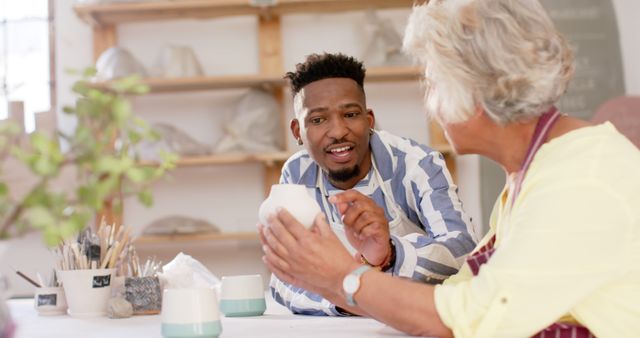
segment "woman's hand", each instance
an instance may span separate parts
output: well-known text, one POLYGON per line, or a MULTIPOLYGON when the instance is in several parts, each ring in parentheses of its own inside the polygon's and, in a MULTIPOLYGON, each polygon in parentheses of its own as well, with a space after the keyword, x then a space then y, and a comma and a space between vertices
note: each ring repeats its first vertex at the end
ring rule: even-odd
POLYGON ((324 216, 320 214, 316 217, 313 227, 309 230, 305 229, 290 213, 283 209, 279 209, 276 214, 269 217, 267 226, 260 224, 258 226, 264 253, 263 260, 271 271, 281 280, 285 282, 325 296, 339 292, 343 278, 350 272, 355 269, 358 265, 331 229, 324 216))

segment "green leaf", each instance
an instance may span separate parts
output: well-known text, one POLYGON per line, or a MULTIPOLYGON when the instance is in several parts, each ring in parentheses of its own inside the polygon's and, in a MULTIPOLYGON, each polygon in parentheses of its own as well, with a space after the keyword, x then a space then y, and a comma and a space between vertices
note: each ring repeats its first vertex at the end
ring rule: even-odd
POLYGON ((153 197, 151 193, 148 189, 147 189, 140 191, 137 195, 138 199, 144 206, 148 207, 152 206, 153 202, 153 197))
POLYGON ((135 74, 119 79, 111 84, 111 88, 118 92, 123 93, 131 93, 135 86, 139 84, 141 80, 141 76, 135 74))
POLYGON ((33 132, 30 137, 32 146, 36 151, 42 155, 49 156, 55 156, 59 153, 58 148, 58 144, 53 140, 49 138, 46 134, 39 132, 33 132))
POLYGON ((98 172, 103 173, 107 173, 115 175, 122 173, 123 169, 123 165, 119 159, 109 155, 99 157, 97 162, 95 168, 98 172))
POLYGON ((176 164, 179 159, 179 155, 175 153, 169 152, 162 150, 159 155, 162 160, 161 166, 165 169, 171 169, 175 168, 176 164))
POLYGON ((128 169, 127 168, 126 175, 132 182, 137 183, 141 183, 147 180, 148 178, 147 173, 141 168, 132 167, 128 169))
POLYGON ((133 116, 133 120, 132 118, 134 125, 135 125, 141 128, 148 128, 148 122, 143 119, 139 117, 135 116, 133 116))
POLYGON ((89 88, 86 82, 82 81, 77 81, 72 87, 72 91, 76 93, 81 95, 85 95, 88 92, 89 88))
POLYGON ((127 133, 129 139, 132 144, 137 144, 142 140, 143 136, 139 133, 133 130, 129 130, 127 133))
POLYGON ((16 121, 12 120, 5 120, 0 123, 0 134, 2 134, 8 136, 16 136, 22 132, 22 128, 16 121))
POLYGON ((40 176, 49 177, 55 176, 58 168, 49 158, 45 157, 36 157, 31 164, 32 171, 40 176))
POLYGON ((42 206, 34 206, 27 211, 25 215, 29 224, 34 228, 39 229, 44 229, 48 227, 55 225, 55 218, 48 209, 42 206))
POLYGON ((85 78, 89 78, 95 76, 97 73, 97 69, 94 67, 89 67, 85 68, 82 74, 82 77, 85 78))
POLYGON ((160 140, 162 136, 159 131, 158 131, 154 129, 149 129, 145 137, 151 141, 158 141, 160 140))
POLYGON ((79 203, 86 205, 95 210, 102 208, 102 200, 98 198, 97 186, 94 184, 90 184, 92 185, 82 186, 77 189, 77 195, 79 203))
POLYGON ((98 201, 103 201, 112 195, 117 192, 120 182, 120 176, 109 176, 106 178, 101 180, 95 184, 97 197, 98 201))
POLYGON ((112 104, 112 112, 114 120, 120 125, 124 124, 131 114, 131 108, 130 103, 122 98, 115 98, 112 104))
POLYGON ((129 92, 133 94, 140 95, 146 94, 150 92, 150 88, 148 85, 142 84, 136 84, 130 88, 129 92))

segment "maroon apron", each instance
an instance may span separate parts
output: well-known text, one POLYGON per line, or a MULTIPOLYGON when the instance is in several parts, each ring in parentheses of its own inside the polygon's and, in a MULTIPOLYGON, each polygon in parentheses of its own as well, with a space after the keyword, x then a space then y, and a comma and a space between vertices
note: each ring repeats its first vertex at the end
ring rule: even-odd
MULTIPOLYGON (((522 182, 532 160, 535 154, 544 142, 547 136, 549 131, 560 115, 556 108, 552 107, 549 111, 545 113, 540 117, 536 126, 534 134, 528 148, 527 153, 517 177, 515 184, 511 193, 511 207, 520 191, 522 182)), ((552 338, 590 338, 594 337, 587 328, 578 324, 558 323, 553 324, 532 336, 534 338, 543 338, 547 337, 552 338)), ((489 261, 491 257, 496 250, 494 246, 496 238, 495 234, 489 241, 489 242, 472 255, 468 257, 466 261, 475 277, 478 274, 481 266, 489 261)))

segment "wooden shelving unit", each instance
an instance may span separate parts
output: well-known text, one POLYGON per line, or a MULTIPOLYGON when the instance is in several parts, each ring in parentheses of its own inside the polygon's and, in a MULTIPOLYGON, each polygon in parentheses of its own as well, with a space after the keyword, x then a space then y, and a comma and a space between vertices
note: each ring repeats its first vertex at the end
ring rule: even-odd
MULTIPOLYGON (((203 166, 216 165, 227 165, 247 163, 261 163, 268 166, 273 166, 278 165, 286 161, 294 153, 284 152, 279 152, 275 153, 259 154, 238 153, 220 154, 205 156, 184 157, 179 159, 176 164, 179 167, 203 166)), ((440 144, 430 146, 434 149, 445 155, 452 154, 453 150, 449 144, 440 144)), ((152 166, 157 165, 157 163, 152 161, 141 161, 140 164, 152 166)))
POLYGON ((77 15, 90 24, 104 26, 130 22, 151 21, 175 19, 206 19, 231 16, 252 15, 270 17, 296 13, 324 13, 359 10, 370 8, 389 8, 410 7, 415 2, 411 0, 260 0, 180 0, 178 1, 161 1, 129 3, 95 4, 78 5, 74 7, 77 15))
MULTIPOLYGON (((360 10, 372 8, 382 9, 389 8, 409 8, 417 1, 411 0, 177 0, 162 0, 164 1, 92 4, 76 5, 74 9, 77 15, 93 27, 93 51, 95 60, 105 50, 118 44, 116 25, 134 22, 193 19, 208 19, 232 16, 252 15, 258 17, 258 45, 260 68, 259 74, 251 74, 216 76, 205 76, 189 78, 148 78, 143 80, 154 93, 183 92, 265 86, 273 89, 275 96, 283 102, 285 87, 283 77, 281 29, 280 16, 297 13, 327 13, 360 10)), ((181 167, 255 163, 262 164, 264 171, 264 192, 268 193, 270 186, 279 179, 281 165, 293 152, 286 149, 281 152, 269 154, 222 154, 199 157, 186 157, 179 160, 177 165, 181 167)), ((254 232, 235 232, 218 234, 173 236, 146 236, 138 238, 136 243, 164 243, 170 241, 193 241, 256 240, 258 235, 254 232)), ((415 67, 389 67, 385 68, 372 68, 367 70, 367 82, 418 81, 422 76, 421 70, 415 67)), ((433 148, 443 153, 452 172, 455 176, 452 158, 453 154, 440 129, 432 123, 431 127, 431 142, 433 148)), ((282 126, 286 125, 287 119, 283 112, 281 118, 282 126)), ((97 86, 104 86, 108 83, 93 83, 97 86)), ((283 128, 286 134, 289 128, 283 128)), ((149 166, 154 162, 147 162, 149 166)))
MULTIPOLYGON (((176 164, 179 167, 203 166, 216 165, 226 165, 248 163, 261 163, 268 166, 273 166, 281 164, 287 160, 292 154, 288 152, 278 152, 276 153, 257 154, 243 153, 236 153, 220 154, 205 156, 184 157, 179 159, 176 164)), ((142 161, 141 164, 150 166, 157 165, 157 163, 152 161, 142 161)))
MULTIPOLYGON (((197 91, 202 90, 213 90, 224 89, 245 88, 259 86, 269 86, 278 87, 285 86, 286 82, 281 75, 270 75, 251 74, 247 75, 221 76, 205 76, 185 78, 146 78, 141 81, 150 87, 151 92, 156 93, 197 91)), ((401 81, 414 81, 418 80, 423 76, 419 67, 380 67, 367 70, 366 82, 375 83, 401 81)), ((98 87, 106 87, 110 82, 95 82, 94 85, 98 87)))
POLYGON ((236 232, 232 233, 224 233, 202 234, 163 235, 144 235, 136 238, 133 242, 137 245, 162 244, 172 242, 180 243, 184 242, 201 241, 257 241, 259 238, 257 232, 236 232))

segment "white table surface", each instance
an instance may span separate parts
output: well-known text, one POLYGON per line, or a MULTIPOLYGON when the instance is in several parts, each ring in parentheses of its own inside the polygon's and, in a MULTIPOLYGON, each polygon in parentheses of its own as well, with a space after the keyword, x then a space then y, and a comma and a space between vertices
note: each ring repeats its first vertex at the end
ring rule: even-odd
MULTIPOLYGON (((406 337, 406 335, 372 319, 357 317, 320 317, 293 315, 285 308, 268 298, 266 314, 262 316, 252 317, 221 318, 222 324, 222 331, 221 338, 243 337, 260 338, 293 337, 328 338, 355 337, 359 338, 396 337, 406 337)), ((161 320, 159 315, 138 316, 122 319, 111 319, 106 317, 90 318, 74 318, 67 315, 57 316, 39 316, 33 306, 33 299, 15 299, 7 301, 13 319, 17 325, 16 338, 90 337, 91 338, 110 337, 127 338, 161 337, 161 320)))

